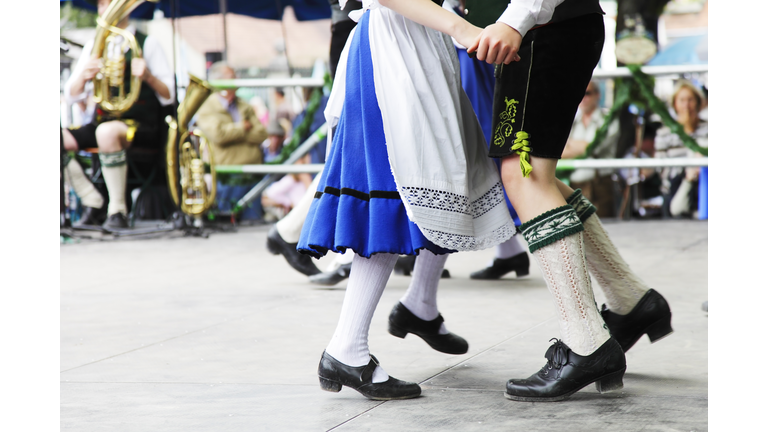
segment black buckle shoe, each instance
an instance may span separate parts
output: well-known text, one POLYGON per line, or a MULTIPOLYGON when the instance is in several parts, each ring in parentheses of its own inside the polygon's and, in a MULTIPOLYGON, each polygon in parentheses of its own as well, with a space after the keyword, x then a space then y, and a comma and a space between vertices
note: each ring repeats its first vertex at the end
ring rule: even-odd
POLYGON ((625 353, 646 333, 652 344, 673 332, 671 325, 671 311, 667 302, 656 290, 649 289, 634 308, 627 315, 620 315, 610 311, 604 303, 600 314, 607 325, 612 337, 618 341, 625 353))
POLYGON ((372 383, 373 371, 379 363, 374 356, 370 355, 371 360, 366 366, 356 367, 347 366, 331 356, 324 351, 318 369, 318 374, 321 388, 326 391, 333 392, 339 392, 343 385, 353 389, 372 400, 389 400, 408 399, 418 397, 421 393, 421 389, 418 384, 402 381, 390 376, 387 381, 380 383, 372 383))
POLYGON ((267 249, 274 255, 282 254, 290 266, 304 275, 310 276, 322 273, 312 261, 310 256, 299 253, 296 249, 297 243, 287 243, 279 234, 274 224, 269 231, 267 239, 267 249))
POLYGON ((518 278, 529 274, 530 261, 526 251, 505 259, 494 259, 493 264, 490 266, 471 274, 469 279, 482 280, 493 280, 498 279, 510 272, 515 271, 516 275, 518 278))
POLYGON ((129 228, 128 222, 126 216, 122 213, 116 213, 108 216, 102 227, 105 231, 116 231, 123 230, 129 228))
POLYGON ((526 379, 514 379, 507 381, 505 397, 512 400, 535 402, 551 402, 564 400, 576 392, 594 382, 599 393, 623 389, 623 378, 626 368, 625 355, 616 339, 611 338, 593 353, 587 356, 580 356, 571 351, 567 345, 558 339, 546 352, 547 364, 537 373, 526 379))
POLYGON ((315 275, 309 276, 309 281, 314 284, 326 286, 333 286, 348 278, 351 272, 351 263, 342 265, 334 271, 324 272, 315 275))
POLYGON ((453 333, 443 334, 439 334, 439 330, 444 320, 441 315, 431 321, 426 321, 421 319, 416 316, 401 303, 399 302, 394 307, 389 317, 389 325, 388 329, 389 333, 397 337, 404 338, 409 332, 421 338, 434 349, 440 352, 457 355, 464 354, 468 351, 468 342, 461 337, 453 333))

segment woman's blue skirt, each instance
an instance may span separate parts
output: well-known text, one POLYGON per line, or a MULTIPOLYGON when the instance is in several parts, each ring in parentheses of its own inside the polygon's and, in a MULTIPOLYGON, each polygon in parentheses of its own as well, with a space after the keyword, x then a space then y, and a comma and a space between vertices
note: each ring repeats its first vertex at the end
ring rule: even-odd
POLYGON ((319 257, 330 251, 342 253, 349 248, 359 255, 369 257, 375 253, 414 255, 425 248, 436 254, 455 252, 440 247, 426 239, 417 226, 408 219, 390 168, 381 113, 374 89, 373 66, 368 35, 368 19, 369 13, 365 13, 358 24, 349 49, 346 73, 346 94, 339 122, 333 136, 332 146, 322 174, 316 194, 305 222, 297 248, 300 252, 319 257))

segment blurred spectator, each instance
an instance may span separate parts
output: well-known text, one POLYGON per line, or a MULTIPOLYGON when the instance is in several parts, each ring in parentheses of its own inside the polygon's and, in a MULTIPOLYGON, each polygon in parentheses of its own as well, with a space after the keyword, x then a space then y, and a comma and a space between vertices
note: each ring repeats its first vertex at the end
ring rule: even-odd
POLYGON ((276 159, 281 153, 286 135, 284 127, 276 120, 274 120, 269 123, 267 130, 268 138, 263 142, 262 146, 264 157, 264 162, 270 162, 276 159))
POLYGON ((282 119, 286 119, 288 122, 292 122, 295 117, 295 113, 292 108, 290 103, 285 96, 284 88, 274 88, 275 113, 274 118, 278 120, 282 119))
MULTIPOLYGON (((683 216, 695 216, 698 205, 698 182, 699 168, 695 167, 683 168, 676 167, 662 169, 662 189, 665 199, 665 207, 668 207, 669 214, 674 217, 683 216)), ((698 115, 705 104, 705 98, 703 92, 690 82, 682 79, 677 84, 671 98, 670 103, 673 109, 673 116, 683 127, 685 132, 696 140, 699 146, 708 147, 708 123, 698 115)), ((655 157, 660 158, 689 157, 700 157, 701 155, 685 147, 681 138, 667 127, 663 127, 657 133, 655 141, 655 157)))
MULTIPOLYGON (((313 179, 311 174, 305 173, 299 173, 297 174, 288 174, 278 181, 269 186, 264 192, 261 198, 261 203, 265 213, 264 217, 267 222, 274 222, 282 218, 297 205, 307 191, 313 179)), ((295 163, 300 164, 304 164, 309 163, 309 155, 305 155, 295 163)))
MULTIPOLYGON (((263 159, 262 152, 260 145, 267 137, 267 131, 256 116, 254 109, 247 102, 235 96, 236 88, 221 91, 211 96, 203 103, 197 114, 197 124, 211 143, 213 148, 214 160, 217 165, 228 165, 261 164, 263 159)), ((236 79, 235 71, 224 62, 217 62, 210 67, 209 74, 210 79, 236 79)))
MULTIPOLYGON (((598 129, 602 127, 605 121, 605 111, 599 108, 600 96, 599 86, 593 81, 588 86, 575 117, 569 137, 562 155, 564 159, 576 158, 584 154, 588 146, 593 140, 598 129)), ((614 187, 612 177, 613 169, 578 169, 573 171, 570 176, 570 186, 575 189, 580 187, 584 196, 595 204, 598 216, 602 218, 609 217, 615 217, 614 187)), ((619 132, 619 125, 617 120, 610 125, 605 139, 595 147, 587 157, 588 159, 615 158, 619 132)))
POLYGON ((269 111, 263 99, 258 96, 254 96, 249 102, 253 108, 259 121, 264 125, 269 124, 269 111))

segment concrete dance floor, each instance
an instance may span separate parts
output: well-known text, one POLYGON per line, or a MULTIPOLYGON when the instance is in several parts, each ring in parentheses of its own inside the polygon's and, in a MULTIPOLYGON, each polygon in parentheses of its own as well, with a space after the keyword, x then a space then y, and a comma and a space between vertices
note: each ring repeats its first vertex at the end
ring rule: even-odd
MULTIPOLYGON (((176 236, 112 241, 85 241, 61 246, 61 295, 60 424, 63 431, 396 431, 552 430, 583 431, 703 431, 708 429, 708 316, 700 307, 708 297, 708 222, 707 221, 609 221, 604 224, 627 262, 648 284, 664 295, 672 307, 674 333, 653 345, 644 337, 627 354, 628 367, 622 391, 600 395, 592 385, 561 403, 512 402, 502 396, 507 379, 530 376, 542 366, 550 338, 559 337, 554 303, 534 262, 529 276, 517 280, 512 274, 499 281, 471 281, 468 274, 485 266, 493 256, 492 250, 452 255, 447 262, 452 278, 442 280, 437 302, 449 328, 470 342, 469 353, 457 357, 435 352, 416 336, 397 339, 386 332, 388 313, 405 291, 411 278, 393 274, 371 325, 370 346, 386 371, 397 378, 422 384, 422 397, 408 401, 373 402, 345 387, 339 394, 320 391, 316 371, 321 353, 333 333, 343 299, 346 281, 330 289, 313 285, 265 248, 268 226, 245 227, 234 233, 214 233, 207 239, 176 236)), ((595 285, 598 306, 605 302, 601 290, 595 285)), ((322 269, 330 261, 327 256, 318 264, 322 269)))

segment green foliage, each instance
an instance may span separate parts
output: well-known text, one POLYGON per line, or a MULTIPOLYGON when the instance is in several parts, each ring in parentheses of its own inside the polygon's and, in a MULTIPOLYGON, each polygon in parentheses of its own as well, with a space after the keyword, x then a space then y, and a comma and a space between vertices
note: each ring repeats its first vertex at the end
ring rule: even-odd
POLYGON ((91 28, 96 27, 97 12, 71 6, 71 2, 60 2, 60 20, 64 21, 65 23, 62 29, 83 28, 91 28))

